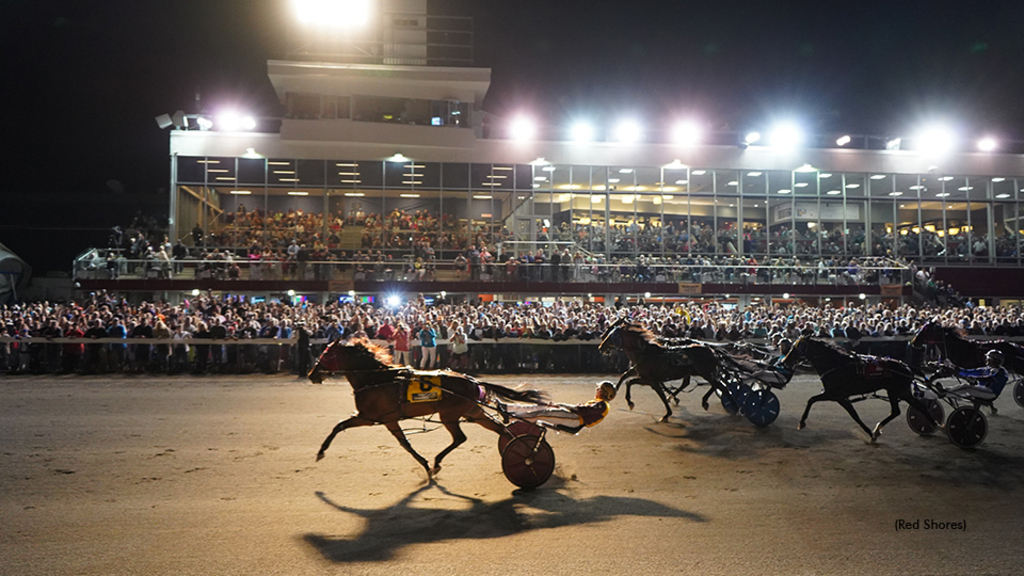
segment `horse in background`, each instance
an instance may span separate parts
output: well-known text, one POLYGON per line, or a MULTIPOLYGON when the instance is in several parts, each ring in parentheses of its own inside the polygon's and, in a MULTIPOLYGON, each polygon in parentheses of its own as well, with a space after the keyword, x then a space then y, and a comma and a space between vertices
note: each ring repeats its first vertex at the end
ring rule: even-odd
POLYGON ((616 392, 625 382, 627 403, 632 410, 631 385, 640 384, 650 386, 658 395, 665 407, 666 413, 660 421, 665 422, 673 414, 666 395, 667 389, 664 383, 683 378, 687 384, 692 375, 699 375, 711 384, 711 388, 702 400, 702 406, 706 411, 709 407, 708 398, 716 390, 725 395, 730 394, 720 382, 718 357, 711 347, 701 344, 688 344, 676 346, 667 346, 661 343, 656 335, 639 325, 620 319, 604 333, 598 350, 605 355, 615 350, 623 350, 630 362, 630 367, 622 375, 616 385, 616 392))
POLYGON ((925 405, 913 395, 913 385, 915 374, 911 367, 904 362, 890 358, 861 355, 843 349, 824 340, 801 336, 781 362, 791 369, 801 356, 810 361, 822 381, 824 392, 809 399, 797 429, 804 429, 811 406, 822 399, 839 403, 869 436, 874 443, 881 434, 882 427, 901 414, 899 403, 901 399, 922 412, 926 416, 930 413, 925 405), (851 397, 872 395, 883 389, 891 406, 891 413, 871 429, 862 421, 855 409, 851 397))

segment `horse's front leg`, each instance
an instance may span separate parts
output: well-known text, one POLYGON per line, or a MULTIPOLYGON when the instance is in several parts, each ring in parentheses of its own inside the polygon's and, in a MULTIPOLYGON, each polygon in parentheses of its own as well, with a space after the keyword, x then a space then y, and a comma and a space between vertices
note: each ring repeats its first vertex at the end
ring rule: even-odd
POLYGON ((659 382, 656 381, 651 383, 651 386, 664 404, 666 411, 665 415, 658 422, 667 422, 672 414, 672 410, 671 409, 665 393, 665 387, 659 382))
POLYGON ((684 390, 689 386, 691 377, 690 373, 686 373, 683 377, 681 385, 673 390, 669 389, 667 390, 671 396, 674 401, 675 405, 679 406, 679 401, 678 394, 684 390))
POLYGON ((618 381, 615 386, 616 393, 617 392, 625 380, 630 377, 637 375, 637 371, 635 366, 631 366, 628 370, 623 373, 618 381))
POLYGON ((429 478, 432 478, 431 469, 426 459, 424 458, 415 451, 402 431, 398 421, 385 423, 386 427, 398 441, 401 446, 414 457, 419 464, 424 468, 429 478))
MULTIPOLYGON (((872 443, 874 440, 874 433, 861 419, 855 409, 852 402, 847 398, 837 399, 836 400, 850 415, 861 428, 872 438, 872 443)), ((894 416, 892 415, 884 421, 879 423, 879 427, 894 416)), ((898 405, 896 414, 898 414, 898 405)))
POLYGON ((332 442, 336 435, 348 428, 371 425, 376 423, 372 421, 355 414, 347 419, 340 421, 334 428, 324 441, 321 446, 317 454, 316 460, 319 461, 324 458, 324 454, 332 442))

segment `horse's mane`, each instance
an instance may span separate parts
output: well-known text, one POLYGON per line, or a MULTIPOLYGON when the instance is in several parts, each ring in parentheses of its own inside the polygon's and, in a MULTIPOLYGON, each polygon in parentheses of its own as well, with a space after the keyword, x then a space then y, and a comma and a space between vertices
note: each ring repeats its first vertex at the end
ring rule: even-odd
POLYGON ((361 347, 372 354, 374 359, 384 365, 381 367, 388 367, 393 365, 393 359, 387 347, 382 346, 375 344, 365 337, 359 337, 349 340, 348 345, 361 347))
POLYGON ((646 343, 659 347, 664 347, 659 336, 656 335, 648 329, 645 328, 641 325, 630 322, 626 324, 625 328, 641 337, 646 343))
POLYGON ((849 359, 859 359, 859 355, 853 352, 851 352, 834 343, 827 340, 808 337, 808 342, 814 343, 820 345, 849 359))

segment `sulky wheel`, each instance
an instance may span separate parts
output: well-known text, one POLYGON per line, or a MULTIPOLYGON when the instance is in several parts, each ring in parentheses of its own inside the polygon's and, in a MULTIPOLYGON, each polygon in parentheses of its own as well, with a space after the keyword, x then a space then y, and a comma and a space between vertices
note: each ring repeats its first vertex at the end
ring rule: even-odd
POLYGON ((1013 390, 1013 397, 1015 401, 1019 406, 1024 407, 1024 379, 1019 379, 1014 383, 1013 390))
POLYGON ((962 406, 952 412, 946 422, 946 428, 949 440, 960 448, 973 448, 979 445, 985 438, 987 434, 987 420, 980 410, 972 406, 962 406))
POLYGON ((727 394, 723 394, 716 390, 720 397, 724 409, 730 414, 735 415, 739 413, 745 399, 751 391, 751 387, 745 384, 737 382, 733 382, 726 385, 727 394))
POLYGON ((502 469, 509 481, 521 488, 529 490, 538 487, 548 480, 552 474, 555 466, 555 458, 552 448, 541 436, 523 435, 515 438, 508 443, 502 453, 502 469))
POLYGON ((931 420, 922 412, 914 406, 909 406, 906 414, 906 418, 909 426, 913 431, 920 435, 930 435, 934 433, 942 423, 944 419, 944 411, 941 402, 933 398, 926 398, 921 400, 926 407, 931 420))
POLYGON ((761 389, 752 391, 746 396, 742 406, 742 413, 754 424, 759 427, 765 427, 773 423, 778 416, 780 411, 780 404, 776 395, 770 389, 761 389))
POLYGON ((507 445, 517 436, 527 435, 540 436, 542 431, 540 427, 526 420, 517 420, 508 425, 503 432, 499 434, 498 443, 498 448, 499 454, 503 454, 507 445))

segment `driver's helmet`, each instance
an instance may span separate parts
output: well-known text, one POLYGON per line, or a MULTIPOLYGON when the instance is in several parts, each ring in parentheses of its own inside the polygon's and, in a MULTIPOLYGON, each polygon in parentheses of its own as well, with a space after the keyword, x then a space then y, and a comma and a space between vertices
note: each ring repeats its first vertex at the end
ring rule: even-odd
POLYGON ((998 365, 1002 365, 1005 359, 1003 353, 998 350, 991 350, 986 353, 986 359, 994 359, 998 365))
POLYGON ((604 395, 605 398, 609 401, 613 400, 616 394, 615 388, 612 382, 608 381, 604 381, 599 384, 600 389, 604 395))

